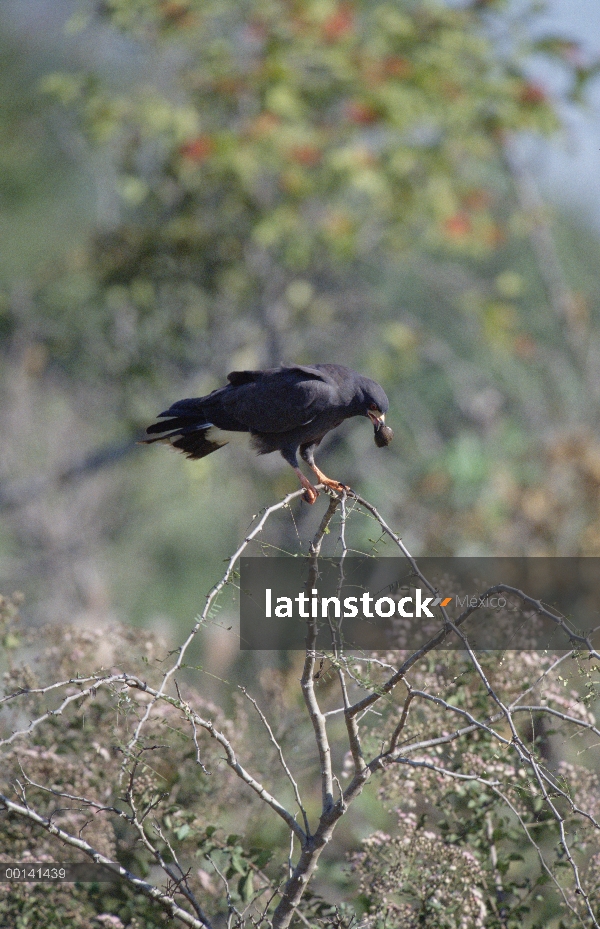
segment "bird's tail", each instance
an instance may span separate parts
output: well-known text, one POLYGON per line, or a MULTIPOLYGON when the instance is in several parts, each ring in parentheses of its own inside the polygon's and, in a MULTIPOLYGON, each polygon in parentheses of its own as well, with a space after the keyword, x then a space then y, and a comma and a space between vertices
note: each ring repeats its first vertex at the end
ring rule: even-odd
POLYGON ((166 411, 160 414, 159 418, 164 418, 164 422, 158 422, 148 427, 146 431, 151 437, 141 441, 145 444, 151 444, 155 442, 164 442, 184 452, 189 459, 200 459, 215 451, 226 443, 215 440, 218 432, 212 423, 208 421, 203 408, 202 401, 198 399, 185 399, 177 402, 166 411))

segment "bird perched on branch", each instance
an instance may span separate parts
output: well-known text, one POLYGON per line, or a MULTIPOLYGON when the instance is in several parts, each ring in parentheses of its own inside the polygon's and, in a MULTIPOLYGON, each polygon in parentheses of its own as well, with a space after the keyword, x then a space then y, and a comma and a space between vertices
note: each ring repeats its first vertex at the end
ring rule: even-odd
POLYGON ((235 371, 227 375, 229 384, 204 397, 179 400, 158 417, 163 420, 148 427, 147 432, 152 437, 144 440, 147 444, 163 441, 184 452, 190 459, 200 459, 229 443, 246 437, 259 455, 278 451, 296 472, 304 490, 304 500, 313 505, 319 493, 298 467, 297 452, 323 485, 339 492, 350 490, 347 486, 326 476, 315 463, 314 452, 325 435, 348 418, 359 415, 368 417, 373 424, 375 441, 379 448, 388 445, 393 437, 392 430, 385 425, 385 414, 389 407, 388 397, 378 383, 342 365, 317 364, 282 367, 260 371, 235 371))

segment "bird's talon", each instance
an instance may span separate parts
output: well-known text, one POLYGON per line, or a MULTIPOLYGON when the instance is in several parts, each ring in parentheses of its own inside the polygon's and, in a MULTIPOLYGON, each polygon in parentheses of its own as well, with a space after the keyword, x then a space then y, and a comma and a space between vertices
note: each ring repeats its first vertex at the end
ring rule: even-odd
POLYGON ((306 502, 311 505, 315 503, 319 494, 314 488, 311 493, 307 488, 301 498, 306 502))
POLYGON ((329 481, 328 482, 322 481, 327 488, 339 494, 345 493, 350 495, 352 491, 349 485, 346 485, 339 482, 329 481))

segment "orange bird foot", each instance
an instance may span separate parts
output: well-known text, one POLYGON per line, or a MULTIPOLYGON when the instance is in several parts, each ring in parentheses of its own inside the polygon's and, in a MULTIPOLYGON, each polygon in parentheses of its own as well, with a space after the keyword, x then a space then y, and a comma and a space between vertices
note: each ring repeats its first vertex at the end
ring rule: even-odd
POLYGON ((344 492, 351 493, 351 488, 347 485, 335 480, 328 478, 316 465, 312 464, 311 467, 318 479, 318 481, 328 488, 340 494, 344 492))

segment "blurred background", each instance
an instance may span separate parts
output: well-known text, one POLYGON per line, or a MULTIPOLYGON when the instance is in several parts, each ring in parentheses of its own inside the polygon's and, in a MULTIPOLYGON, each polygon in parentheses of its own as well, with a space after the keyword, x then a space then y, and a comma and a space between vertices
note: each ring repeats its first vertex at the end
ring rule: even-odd
MULTIPOLYGON (((181 397, 200 395, 222 384, 232 369, 328 361, 348 364, 381 382, 390 398, 395 441, 389 449, 376 449, 367 422, 349 421, 324 444, 320 465, 374 503, 415 554, 600 554, 600 279, 600 10, 597 3, 393 0, 4 0, 0 8, 0 315, 1 347, 0 545, 2 589, 22 589, 30 622, 117 619, 176 631, 187 627, 256 513, 298 485, 290 468, 275 455, 258 459, 228 448, 198 463, 137 441, 156 414, 181 397)), ((307 540, 326 506, 323 497, 312 510, 297 500, 287 531, 307 540)))

